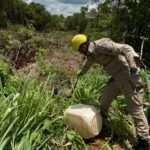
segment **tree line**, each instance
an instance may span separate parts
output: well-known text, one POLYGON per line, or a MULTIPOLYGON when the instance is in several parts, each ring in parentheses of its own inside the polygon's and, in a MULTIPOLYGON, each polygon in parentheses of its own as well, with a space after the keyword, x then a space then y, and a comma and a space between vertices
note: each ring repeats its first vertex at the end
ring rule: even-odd
POLYGON ((29 4, 26 3, 22 0, 1 0, 0 3, 0 27, 2 28, 8 27, 15 24, 21 24, 27 26, 32 26, 36 29, 39 30, 43 30, 49 28, 53 29, 51 28, 59 29, 61 25, 60 26, 58 22, 62 22, 61 21, 64 17, 62 16, 52 15, 45 9, 43 5, 36 3, 33 2, 29 4))

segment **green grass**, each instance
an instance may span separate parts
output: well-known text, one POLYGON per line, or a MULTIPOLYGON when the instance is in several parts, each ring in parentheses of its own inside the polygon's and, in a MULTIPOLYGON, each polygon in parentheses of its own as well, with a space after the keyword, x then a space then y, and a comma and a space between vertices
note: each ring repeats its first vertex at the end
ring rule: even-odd
MULTIPOLYGON (((26 58, 25 62, 30 59, 30 52, 35 51, 35 58, 33 54, 39 73, 39 77, 29 77, 25 74, 21 73, 21 75, 17 74, 13 76, 8 64, 0 60, 0 74, 4 76, 4 81, 8 83, 3 88, 0 82, 0 150, 75 150, 85 150, 89 149, 89 145, 84 143, 84 141, 75 131, 68 129, 63 120, 63 113, 65 109, 71 105, 81 103, 94 105, 99 108, 100 103, 98 100, 102 93, 104 87, 109 79, 103 71, 95 66, 87 74, 80 78, 76 88, 71 98, 67 98, 64 91, 71 88, 71 79, 74 76, 68 76, 61 64, 51 64, 45 61, 48 51, 57 51, 61 50, 61 52, 66 50, 66 54, 72 55, 73 51, 67 53, 69 48, 67 44, 71 38, 72 35, 64 32, 53 32, 46 34, 28 30, 26 28, 18 27, 12 31, 0 31, 0 40, 2 43, 2 47, 0 50, 1 55, 11 55, 12 61, 16 60, 18 52, 22 47, 23 53, 21 53, 22 58, 26 58)), ((134 133, 134 127, 130 116, 124 114, 124 107, 126 107, 125 100, 123 97, 118 97, 112 104, 112 108, 108 119, 103 127, 103 133, 104 137, 101 141, 101 147, 105 150, 110 150, 112 145, 118 143, 124 145, 126 140, 130 140, 134 133)), ((150 71, 141 70, 141 75, 145 83, 150 79, 150 71)), ((145 89, 145 96, 144 103, 149 102, 149 93, 146 87, 145 89)), ((150 116, 150 109, 145 105, 144 109, 147 116, 150 116)), ((20 66, 23 61, 20 59, 20 66)), ((72 79, 72 84, 73 84, 75 79, 72 79)))
MULTIPOLYGON (((53 83, 60 78, 63 80, 61 76, 57 76, 57 72, 58 71, 54 70, 55 74, 50 73, 48 76, 46 81, 39 81, 38 78, 25 76, 13 76, 9 79, 11 79, 4 88, 1 85, 0 90, 0 150, 33 150, 37 149, 41 150, 46 150, 50 149, 55 150, 63 149, 68 150, 84 150, 88 149, 88 145, 86 145, 84 141, 76 132, 69 129, 64 125, 63 117, 63 113, 66 108, 71 105, 79 103, 92 104, 97 105, 99 108, 99 103, 98 99, 102 92, 103 88, 106 84, 109 78, 104 72, 99 69, 95 68, 90 70, 84 77, 81 77, 79 81, 72 97, 71 98, 67 98, 62 95, 61 92, 55 95, 52 90, 48 90, 49 84, 53 83)), ((123 143, 125 139, 129 139, 135 129, 132 125, 130 117, 129 117, 122 113, 121 109, 124 107, 123 98, 119 98, 113 102, 112 110, 109 114, 109 118, 107 121, 108 126, 106 126, 104 130, 108 132, 109 141, 104 144, 104 147, 109 147, 105 149, 110 149, 109 144, 110 145, 116 142, 123 143)), ((143 78, 149 78, 149 73, 142 72, 143 78)), ((148 101, 147 97, 144 98, 148 101)), ((147 113, 147 107, 146 110, 147 113)))
POLYGON ((78 147, 81 149, 81 147, 85 147, 81 137, 73 132, 69 132, 64 125, 63 118, 63 110, 70 104, 62 97, 56 96, 54 97, 52 92, 47 89, 47 85, 49 80, 49 77, 44 83, 40 82, 36 79, 19 79, 15 84, 9 83, 5 88, 1 87, 0 92, 0 102, 1 100, 0 107, 0 150, 7 149, 19 150, 22 149, 28 150, 41 149, 48 149, 48 147, 55 149, 78 147), (73 137, 73 139, 69 139, 69 135, 73 137))

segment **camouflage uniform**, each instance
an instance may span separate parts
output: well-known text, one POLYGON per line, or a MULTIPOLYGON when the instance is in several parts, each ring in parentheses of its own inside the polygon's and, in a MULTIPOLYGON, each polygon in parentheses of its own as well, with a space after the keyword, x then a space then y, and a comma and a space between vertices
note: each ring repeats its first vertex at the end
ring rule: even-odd
POLYGON ((88 49, 89 53, 85 62, 81 70, 81 73, 85 73, 90 67, 93 63, 96 63, 102 65, 104 69, 108 74, 112 76, 112 80, 109 82, 105 88, 101 98, 101 108, 102 112, 107 112, 111 103, 114 98, 121 94, 123 94, 127 100, 128 107, 127 108, 128 112, 131 114, 135 124, 137 131, 137 135, 143 138, 144 139, 150 138, 149 133, 149 128, 148 123, 143 110, 142 99, 143 101, 143 93, 142 82, 140 78, 138 73, 140 69, 137 65, 134 58, 139 57, 132 47, 126 44, 120 44, 116 43, 110 39, 108 38, 103 38, 101 39, 90 43, 88 49))

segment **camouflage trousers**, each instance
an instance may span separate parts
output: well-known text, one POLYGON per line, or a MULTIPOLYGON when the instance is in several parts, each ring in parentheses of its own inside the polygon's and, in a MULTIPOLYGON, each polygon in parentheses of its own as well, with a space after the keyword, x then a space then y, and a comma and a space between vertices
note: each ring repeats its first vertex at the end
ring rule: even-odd
POLYGON ((148 121, 147 120, 143 110, 143 88, 139 86, 141 82, 140 76, 138 75, 134 75, 134 74, 129 76, 129 74, 127 71, 123 71, 118 74, 115 77, 112 81, 110 81, 104 89, 103 93, 100 99, 101 105, 101 111, 104 112, 108 112, 109 106, 110 106, 113 99, 122 94, 123 95, 124 95, 127 101, 127 109, 128 113, 132 116, 136 129, 137 136, 138 136, 144 139, 150 138, 148 121))

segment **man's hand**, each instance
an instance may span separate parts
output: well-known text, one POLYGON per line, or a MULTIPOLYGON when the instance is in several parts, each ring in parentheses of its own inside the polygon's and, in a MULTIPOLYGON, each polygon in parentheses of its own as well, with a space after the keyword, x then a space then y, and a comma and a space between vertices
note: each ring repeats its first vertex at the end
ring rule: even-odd
POLYGON ((83 75, 84 74, 82 70, 79 70, 77 73, 77 78, 83 75))
POLYGON ((131 82, 134 88, 136 87, 136 89, 140 89, 144 87, 145 86, 141 78, 140 77, 139 72, 139 68, 130 68, 131 78, 131 82))
POLYGON ((138 74, 138 68, 131 68, 130 71, 131 75, 134 74, 138 74))

